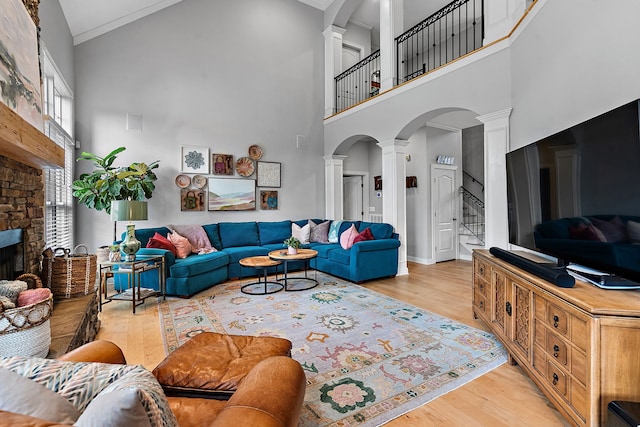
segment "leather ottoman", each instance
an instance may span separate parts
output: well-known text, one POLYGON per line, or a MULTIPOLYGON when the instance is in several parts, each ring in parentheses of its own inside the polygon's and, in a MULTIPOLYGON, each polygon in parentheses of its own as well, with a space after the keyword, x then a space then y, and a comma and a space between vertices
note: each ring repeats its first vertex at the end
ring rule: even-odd
POLYGON ((222 399, 227 399, 236 391, 239 384, 242 380, 257 363, 271 356, 290 356, 292 345, 289 340, 277 337, 228 335, 209 332, 203 332, 192 338, 169 355, 154 369, 153 373, 165 391, 168 396, 204 397, 222 399))

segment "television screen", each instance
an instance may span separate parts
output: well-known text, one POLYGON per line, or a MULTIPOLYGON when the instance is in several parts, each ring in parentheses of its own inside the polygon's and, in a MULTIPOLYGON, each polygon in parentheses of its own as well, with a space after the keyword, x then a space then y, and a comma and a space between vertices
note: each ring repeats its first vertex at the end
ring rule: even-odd
POLYGON ((640 142, 639 101, 635 101, 507 154, 507 187, 510 243, 556 257, 561 265, 571 262, 621 276, 640 282, 640 142))

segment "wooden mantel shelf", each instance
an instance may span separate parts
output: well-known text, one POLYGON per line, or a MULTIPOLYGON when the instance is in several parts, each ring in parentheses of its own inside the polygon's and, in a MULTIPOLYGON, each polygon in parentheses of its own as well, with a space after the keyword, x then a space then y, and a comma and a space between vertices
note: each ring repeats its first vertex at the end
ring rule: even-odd
POLYGON ((8 107, 4 103, 0 102, 0 155, 10 158, 33 167, 41 169, 56 168, 60 168, 64 167, 64 149, 58 145, 8 107))

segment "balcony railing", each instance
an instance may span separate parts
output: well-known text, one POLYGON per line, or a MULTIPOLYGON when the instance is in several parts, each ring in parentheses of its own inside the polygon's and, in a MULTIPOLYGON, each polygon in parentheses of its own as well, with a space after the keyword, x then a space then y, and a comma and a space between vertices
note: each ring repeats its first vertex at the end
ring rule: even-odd
POLYGON ((374 52, 359 62, 343 72, 335 78, 335 100, 336 112, 339 112, 363 101, 377 94, 380 88, 380 50, 374 52))
POLYGON ((484 0, 455 0, 396 38, 396 50, 398 83, 405 82, 454 60, 481 47, 484 34, 483 6, 484 0))

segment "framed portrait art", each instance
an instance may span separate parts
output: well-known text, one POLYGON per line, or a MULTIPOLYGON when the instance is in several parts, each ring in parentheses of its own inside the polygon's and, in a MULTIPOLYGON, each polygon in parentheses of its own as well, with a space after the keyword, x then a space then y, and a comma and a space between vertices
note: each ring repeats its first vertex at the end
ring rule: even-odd
POLYGON ((256 210, 256 201, 255 180, 224 178, 209 178, 208 187, 208 211, 231 211, 252 210, 256 210))
POLYGON ((281 163, 277 162, 271 162, 257 161, 257 179, 256 185, 259 187, 281 187, 281 163))
POLYGON ((203 173, 207 174, 209 171, 209 149, 205 147, 187 146, 181 146, 181 171, 189 173, 203 173))

